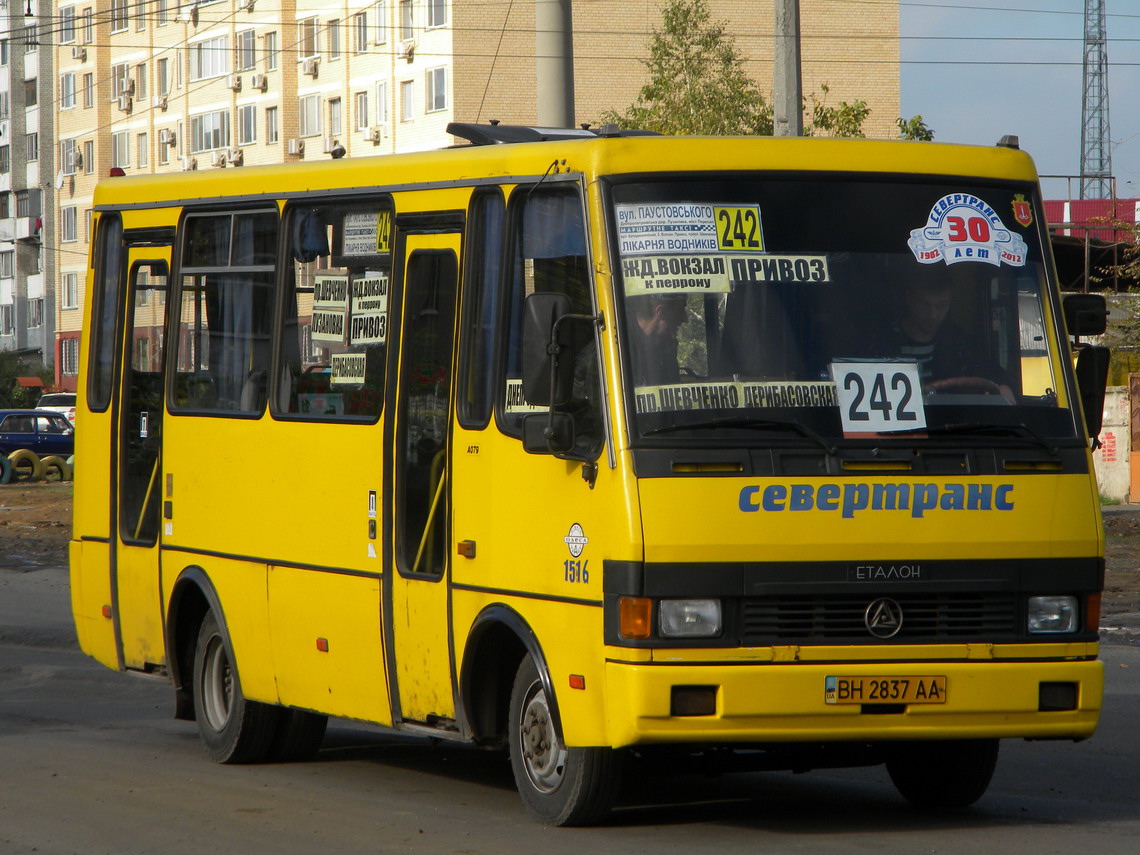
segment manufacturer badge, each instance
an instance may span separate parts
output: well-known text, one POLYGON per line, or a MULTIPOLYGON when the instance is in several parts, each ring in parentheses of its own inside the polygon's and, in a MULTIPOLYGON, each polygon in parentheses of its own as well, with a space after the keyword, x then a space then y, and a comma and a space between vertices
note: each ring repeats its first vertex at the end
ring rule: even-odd
POLYGON ((895 636, 901 629, 903 621, 903 612, 898 603, 892 599, 886 597, 877 599, 870 604, 865 611, 864 620, 867 628, 871 634, 878 638, 886 639, 895 636))
POLYGON ((567 546, 572 557, 577 558, 581 555, 585 547, 589 541, 585 535, 580 524, 575 523, 570 526, 568 535, 563 538, 564 542, 567 546))

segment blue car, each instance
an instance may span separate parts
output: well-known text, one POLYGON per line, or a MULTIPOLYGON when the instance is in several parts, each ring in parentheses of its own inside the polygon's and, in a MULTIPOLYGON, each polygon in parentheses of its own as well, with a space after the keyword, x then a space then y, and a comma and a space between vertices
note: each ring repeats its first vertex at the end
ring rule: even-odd
POLYGON ((0 410, 0 453, 6 456, 19 449, 29 449, 41 457, 57 455, 66 459, 74 450, 74 428, 65 416, 52 411, 23 409, 19 410, 0 410))

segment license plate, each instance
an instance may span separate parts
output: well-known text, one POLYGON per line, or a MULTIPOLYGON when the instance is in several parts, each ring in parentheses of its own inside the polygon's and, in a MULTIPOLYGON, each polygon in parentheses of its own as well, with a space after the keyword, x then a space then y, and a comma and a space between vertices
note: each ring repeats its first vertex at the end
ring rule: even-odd
POLYGON ((830 704, 939 704, 947 702, 946 676, 918 676, 896 677, 858 676, 846 677, 826 676, 825 681, 825 703, 830 704))

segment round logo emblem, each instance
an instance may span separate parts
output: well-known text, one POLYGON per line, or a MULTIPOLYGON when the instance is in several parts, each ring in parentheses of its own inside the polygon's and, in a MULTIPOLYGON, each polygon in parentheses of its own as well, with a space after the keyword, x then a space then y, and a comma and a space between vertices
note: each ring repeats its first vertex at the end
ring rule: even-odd
POLYGON ((572 557, 577 558, 581 555, 585 547, 589 542, 580 524, 575 523, 570 526, 568 535, 562 539, 567 546, 572 557))
POLYGON ((864 618, 865 624, 870 633, 876 637, 885 639, 895 636, 901 629, 903 621, 903 612, 898 603, 892 599, 883 597, 875 600, 869 604, 865 611, 864 618))

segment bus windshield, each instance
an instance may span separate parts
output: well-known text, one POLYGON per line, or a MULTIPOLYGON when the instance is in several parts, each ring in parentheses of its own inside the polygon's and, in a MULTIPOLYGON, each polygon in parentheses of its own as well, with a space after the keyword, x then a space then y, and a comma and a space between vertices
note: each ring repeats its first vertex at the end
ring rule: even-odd
POLYGON ((787 437, 904 439, 919 434, 953 433, 971 425, 992 436, 1019 434, 1077 442, 1078 427, 1054 369, 1053 350, 1060 346, 1049 319, 1057 315, 1049 300, 1035 190, 1031 185, 816 175, 614 182, 609 191, 624 336, 623 359, 635 436, 703 440, 726 430, 768 441, 785 425, 787 437))

